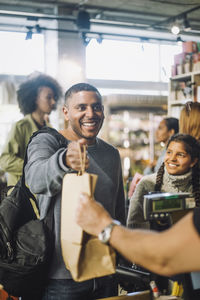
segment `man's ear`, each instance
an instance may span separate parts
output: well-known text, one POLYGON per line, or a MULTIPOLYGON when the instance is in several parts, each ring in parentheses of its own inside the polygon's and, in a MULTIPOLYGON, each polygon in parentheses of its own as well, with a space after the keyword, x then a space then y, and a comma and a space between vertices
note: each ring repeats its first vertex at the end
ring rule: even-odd
POLYGON ((62 109, 65 117, 65 120, 68 120, 68 109, 66 105, 64 105, 62 109))

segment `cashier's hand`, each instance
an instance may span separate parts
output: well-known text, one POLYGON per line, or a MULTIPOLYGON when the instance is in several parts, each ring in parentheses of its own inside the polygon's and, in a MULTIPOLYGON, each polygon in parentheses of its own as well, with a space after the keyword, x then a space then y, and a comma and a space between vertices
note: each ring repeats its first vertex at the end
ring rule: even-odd
POLYGON ((83 230, 89 233, 90 234, 95 235, 97 236, 106 226, 112 222, 112 218, 111 217, 101 204, 97 202, 91 197, 90 197, 85 193, 81 193, 76 211, 76 213, 75 220, 78 225, 83 228, 83 230))
MULTIPOLYGON (((80 141, 73 141, 68 144, 68 147, 66 153, 66 165, 72 169, 77 171, 81 171, 82 169, 80 153, 80 149, 81 151, 82 161, 83 159, 83 145, 85 145, 86 146, 86 150, 87 152, 87 148, 83 139, 78 140, 80 141)), ((88 169, 89 165, 89 160, 86 154, 85 167, 85 169, 88 169)))

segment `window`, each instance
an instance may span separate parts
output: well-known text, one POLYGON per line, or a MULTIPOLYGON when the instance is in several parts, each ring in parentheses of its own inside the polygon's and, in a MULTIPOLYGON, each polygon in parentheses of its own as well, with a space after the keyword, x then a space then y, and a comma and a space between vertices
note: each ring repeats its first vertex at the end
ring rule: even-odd
POLYGON ((182 46, 174 45, 160 45, 160 52, 161 70, 161 81, 168 82, 170 77, 171 77, 171 67, 174 63, 174 55, 178 54, 182 52, 182 46))
POLYGON ((25 41, 26 33, 12 32, 7 32, 3 31, 5 32, 0 32, 0 39, 1 43, 0 52, 0 73, 2 74, 23 75, 27 75, 35 71, 44 72, 44 38, 43 34, 33 34, 32 39, 25 41))
POLYGON ((152 81, 156 82, 168 80, 170 75, 174 55, 181 52, 181 47, 172 45, 161 45, 154 43, 148 43, 124 41, 103 40, 101 44, 97 43, 96 39, 92 39, 86 49, 86 76, 90 79, 118 80, 135 81, 152 81))

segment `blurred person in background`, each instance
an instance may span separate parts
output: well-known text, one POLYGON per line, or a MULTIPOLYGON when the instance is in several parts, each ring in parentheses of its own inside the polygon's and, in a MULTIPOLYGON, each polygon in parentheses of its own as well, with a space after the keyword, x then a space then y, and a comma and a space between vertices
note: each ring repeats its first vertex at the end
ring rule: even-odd
MULTIPOLYGON (((166 145, 170 137, 179 131, 179 122, 177 118, 170 117, 166 117, 168 118, 165 118, 160 122, 158 127, 155 133, 156 141, 156 142, 165 144, 166 145)), ((153 174, 151 173, 157 172, 161 165, 162 165, 164 157, 166 152, 166 148, 164 147, 158 159, 144 169, 143 175, 137 172, 134 176, 129 188, 128 194, 128 198, 130 199, 137 185, 143 176, 144 175, 153 174)))
MULTIPOLYGON (((179 120, 176 118, 172 117, 169 117, 165 118, 160 122, 158 127, 155 133, 156 141, 157 143, 161 143, 165 146, 171 136, 179 132, 179 120)), ((145 169, 143 173, 144 175, 153 173, 158 171, 163 162, 164 157, 166 152, 166 148, 164 146, 164 148, 161 153, 156 162, 153 162, 150 166, 145 169)))
POLYGON ((53 78, 45 74, 40 74, 30 78, 21 84, 17 92, 17 99, 20 111, 25 117, 13 124, 11 130, 8 135, 7 139, 0 157, 0 168, 6 173, 7 183, 8 187, 16 184, 20 177, 21 177, 26 147, 32 134, 44 126, 50 126, 50 124, 46 121, 51 112, 56 109, 57 103, 62 95, 62 89, 58 82, 53 78))
POLYGON ((198 102, 194 102, 188 101, 182 109, 180 115, 179 123, 180 133, 184 133, 189 134, 193 136, 199 141, 200 141, 200 103, 198 102))

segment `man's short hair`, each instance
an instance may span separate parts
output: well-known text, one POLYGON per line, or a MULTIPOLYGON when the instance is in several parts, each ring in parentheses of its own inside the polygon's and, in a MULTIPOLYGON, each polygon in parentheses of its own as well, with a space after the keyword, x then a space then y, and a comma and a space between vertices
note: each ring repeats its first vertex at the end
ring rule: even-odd
POLYGON ((87 83, 80 83, 76 84, 72 86, 66 91, 65 96, 65 102, 66 104, 68 100, 73 94, 83 91, 90 91, 95 92, 99 101, 102 101, 102 97, 100 93, 97 88, 87 83))

